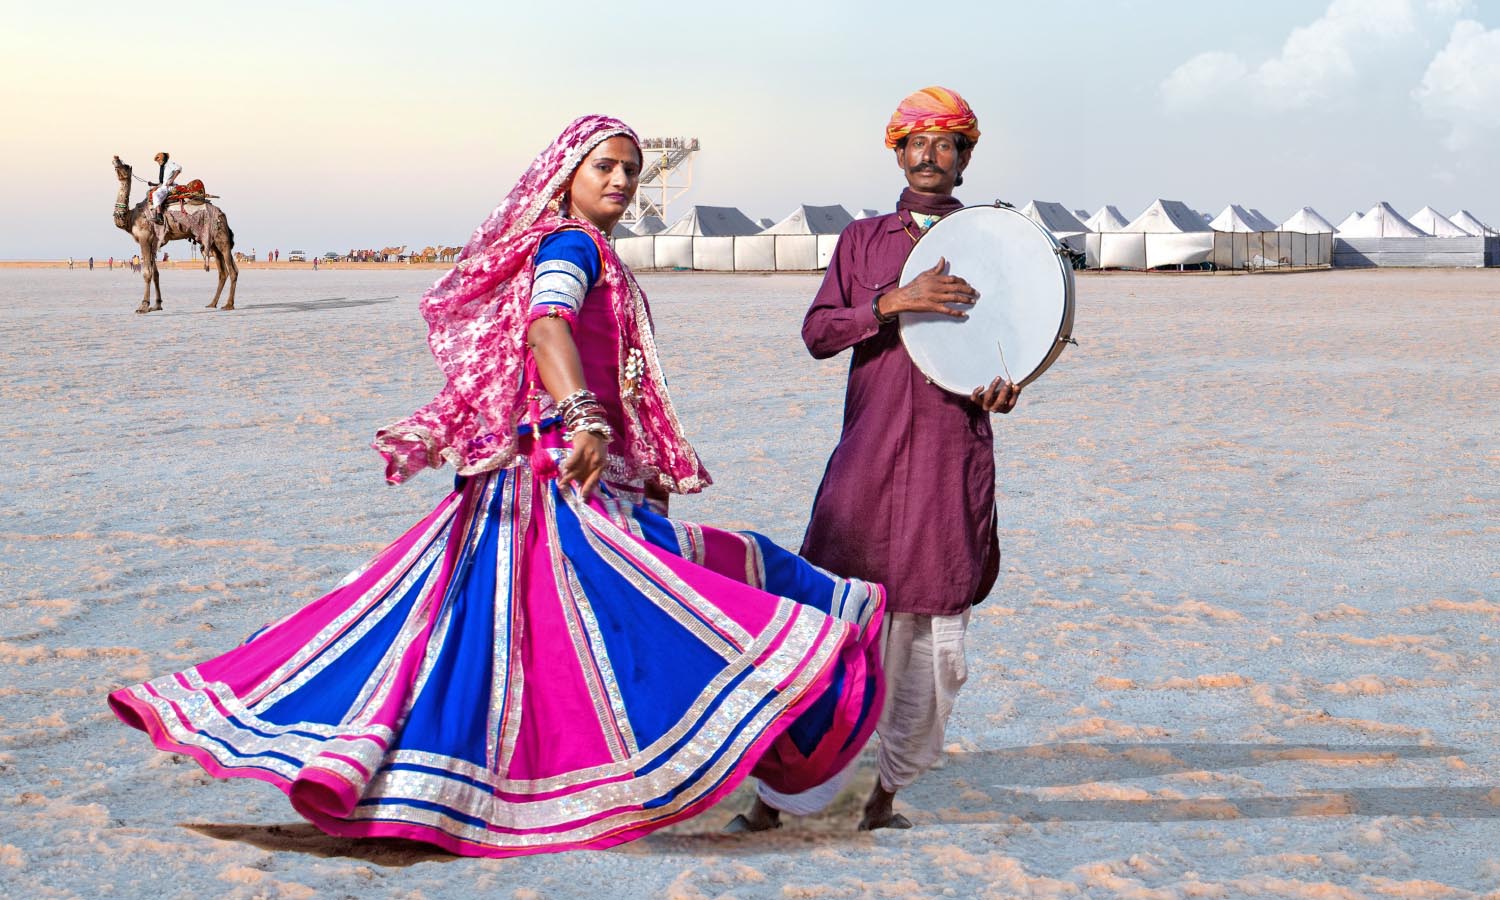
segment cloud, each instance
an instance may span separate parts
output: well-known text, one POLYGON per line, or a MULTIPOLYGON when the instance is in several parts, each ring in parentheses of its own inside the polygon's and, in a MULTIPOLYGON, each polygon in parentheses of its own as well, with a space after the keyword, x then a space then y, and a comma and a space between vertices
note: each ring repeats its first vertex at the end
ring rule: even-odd
POLYGON ((1162 83, 1160 91, 1169 107, 1185 109, 1207 105, 1223 90, 1225 85, 1241 83, 1248 73, 1245 63, 1235 54, 1215 51, 1199 54, 1181 65, 1162 83))
POLYGON ((1430 117, 1447 122, 1450 128, 1445 144, 1450 150, 1463 150, 1477 143, 1485 133, 1500 129, 1500 29, 1486 29, 1480 22, 1464 19, 1455 24, 1447 44, 1430 63, 1414 95, 1423 112, 1430 117))
POLYGON ((1467 0, 1334 0, 1317 20, 1291 30, 1278 54, 1253 65, 1235 54, 1223 52, 1202 53, 1184 62, 1161 83, 1160 94, 1169 109, 1182 110, 1219 104, 1243 105, 1249 103, 1268 109, 1308 108, 1348 90, 1359 80, 1360 69, 1397 44, 1420 37, 1420 24, 1428 18, 1448 19, 1468 9, 1467 0))

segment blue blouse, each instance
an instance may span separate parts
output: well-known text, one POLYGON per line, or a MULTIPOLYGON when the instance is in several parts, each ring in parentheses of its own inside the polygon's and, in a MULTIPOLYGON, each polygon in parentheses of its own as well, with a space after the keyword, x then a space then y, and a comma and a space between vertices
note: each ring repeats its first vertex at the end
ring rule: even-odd
POLYGON ((541 241, 534 259, 535 266, 531 303, 533 312, 553 306, 576 315, 581 308, 585 296, 600 275, 599 251, 592 239, 582 231, 570 228, 550 234, 541 241))

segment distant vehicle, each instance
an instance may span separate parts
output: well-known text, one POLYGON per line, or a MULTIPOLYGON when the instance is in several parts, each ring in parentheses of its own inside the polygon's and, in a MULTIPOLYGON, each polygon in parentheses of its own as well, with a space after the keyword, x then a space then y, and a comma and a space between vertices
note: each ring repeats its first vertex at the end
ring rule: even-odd
POLYGON ((331 251, 325 253, 322 258, 326 261, 336 261, 340 259, 340 254, 331 251))
POLYGON ((289 250, 287 257, 288 261, 293 262, 306 262, 307 260, 305 250, 289 250))

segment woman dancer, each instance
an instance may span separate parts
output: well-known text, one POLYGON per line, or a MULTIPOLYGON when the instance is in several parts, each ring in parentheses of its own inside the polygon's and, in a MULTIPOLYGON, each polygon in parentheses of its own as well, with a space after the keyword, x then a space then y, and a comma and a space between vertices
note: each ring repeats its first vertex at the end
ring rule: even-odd
POLYGON ((668 401, 644 296, 605 238, 634 195, 641 164, 637 136, 618 120, 590 115, 575 121, 535 161, 422 302, 431 347, 449 382, 430 404, 376 434, 392 483, 451 461, 460 475, 456 489, 430 515, 323 598, 258 632, 237 649, 192 668, 112 693, 108 702, 123 722, 147 732, 158 747, 191 755, 216 777, 247 776, 276 784, 299 813, 331 835, 409 837, 467 855, 497 856, 611 846, 705 810, 752 772, 782 791, 804 790, 840 770, 868 740, 883 693, 874 644, 884 599, 880 586, 832 577, 756 534, 724 532, 664 517, 667 493, 697 491, 710 482, 668 401))

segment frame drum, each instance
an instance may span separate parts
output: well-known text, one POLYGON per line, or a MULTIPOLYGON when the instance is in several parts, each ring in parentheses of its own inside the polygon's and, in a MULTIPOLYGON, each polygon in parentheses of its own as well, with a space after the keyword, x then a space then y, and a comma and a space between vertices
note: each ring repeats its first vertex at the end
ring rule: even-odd
POLYGON ((915 244, 902 270, 899 283, 903 287, 942 258, 948 262, 946 273, 963 278, 980 294, 965 320, 934 313, 900 313, 900 336, 913 362, 932 382, 953 393, 968 396, 977 387, 987 387, 995 377, 1007 375, 1018 387, 1031 383, 1055 361, 1071 338, 1074 313, 1074 286, 1072 268, 1059 242, 1047 231, 1019 211, 1003 206, 965 207, 937 221, 915 244))

